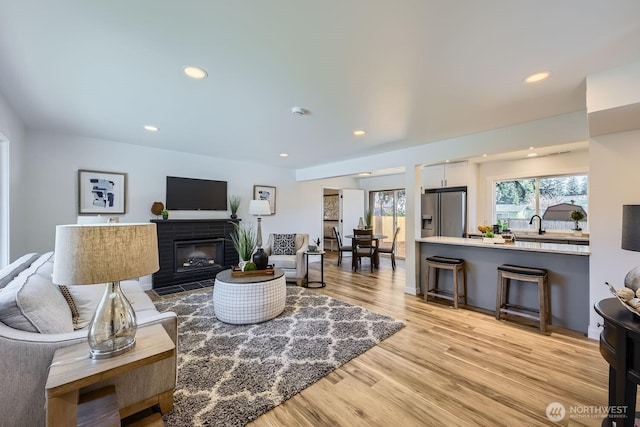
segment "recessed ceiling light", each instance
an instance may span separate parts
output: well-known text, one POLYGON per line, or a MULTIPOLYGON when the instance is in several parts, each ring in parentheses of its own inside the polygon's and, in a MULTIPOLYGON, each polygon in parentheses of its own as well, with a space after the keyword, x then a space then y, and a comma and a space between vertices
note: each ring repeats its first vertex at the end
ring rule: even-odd
POLYGON ((445 163, 449 163, 450 161, 451 160, 446 160, 445 163))
POLYGON ((288 157, 288 154, 286 153, 282 153, 278 156, 283 157, 288 157))
POLYGON ((185 75, 193 79, 203 79, 207 77, 208 76, 207 72, 203 69, 195 66, 185 66, 183 70, 184 70, 185 75))
POLYGON ((532 146, 530 146, 529 149, 532 150, 535 148, 532 146))
POLYGON ((487 157, 487 154, 484 154, 481 156, 486 157, 487 157))
POLYGON ((539 154, 535 153, 531 153, 527 154, 527 157, 535 157, 539 154))
POLYGON ((158 127, 151 125, 146 125, 145 124, 144 129, 150 132, 156 132, 160 129, 158 127))
POLYGON ((548 78, 551 72, 547 71, 542 71, 544 72, 540 72, 527 76, 524 80, 525 83, 534 83, 539 82, 548 78))
POLYGON ((355 130, 353 133, 354 136, 364 136, 366 133, 366 131, 364 130, 355 130))
POLYGON ((358 176, 370 176, 371 174, 371 172, 361 172, 363 173, 358 173, 358 176))

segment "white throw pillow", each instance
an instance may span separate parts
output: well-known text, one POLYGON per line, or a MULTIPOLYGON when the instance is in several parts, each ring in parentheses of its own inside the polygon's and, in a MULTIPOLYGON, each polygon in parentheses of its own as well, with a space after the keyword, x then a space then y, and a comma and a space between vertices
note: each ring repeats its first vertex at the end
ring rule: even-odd
POLYGON ((69 307, 66 301, 58 289, 49 278, 52 265, 53 251, 41 256, 27 269, 14 278, 0 293, 0 321, 13 328, 29 332, 50 333, 64 333, 73 331, 73 324, 69 307))

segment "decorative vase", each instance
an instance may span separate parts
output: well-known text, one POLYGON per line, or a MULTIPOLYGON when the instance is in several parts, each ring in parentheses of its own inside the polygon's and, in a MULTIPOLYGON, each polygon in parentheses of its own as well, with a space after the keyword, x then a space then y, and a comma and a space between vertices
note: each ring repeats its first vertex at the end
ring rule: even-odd
POLYGON ((237 219, 237 214, 233 213, 232 213, 230 217, 232 219, 237 219))
POLYGON ((264 270, 267 268, 268 262, 268 257, 266 253, 262 248, 258 248, 253 256, 253 261, 256 265, 256 269, 259 270, 264 270))
POLYGON ((162 217, 164 220, 167 220, 169 216, 168 214, 163 214, 162 217))

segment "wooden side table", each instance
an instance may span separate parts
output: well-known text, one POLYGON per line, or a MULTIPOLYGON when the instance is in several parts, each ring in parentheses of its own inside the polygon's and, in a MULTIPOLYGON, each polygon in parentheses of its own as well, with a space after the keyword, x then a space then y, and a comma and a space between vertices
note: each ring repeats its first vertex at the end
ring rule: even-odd
POLYGON ((304 253, 306 257, 306 282, 305 287, 310 287, 309 284, 321 284, 315 287, 325 287, 326 285, 324 281, 324 258, 325 250, 320 250, 318 251, 305 251, 304 253), (320 273, 320 281, 309 281, 309 257, 314 255, 320 256, 320 262, 321 266, 320 273))
MULTIPOLYGON (((169 336, 161 325, 152 325, 139 328, 136 335, 136 345, 133 350, 113 358, 96 360, 89 358, 89 343, 81 343, 62 348, 55 351, 45 388, 46 394, 46 426, 77 426, 79 392, 81 388, 91 385, 104 380, 128 373, 134 370, 174 356, 175 352, 175 345, 169 336)), ((95 413, 94 417, 100 417, 104 415, 95 413)))

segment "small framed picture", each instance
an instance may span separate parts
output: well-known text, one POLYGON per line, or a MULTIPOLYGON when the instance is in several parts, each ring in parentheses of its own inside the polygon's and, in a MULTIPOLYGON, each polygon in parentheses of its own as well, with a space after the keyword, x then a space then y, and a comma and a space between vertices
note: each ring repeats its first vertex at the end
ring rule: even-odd
POLYGON ((126 186, 127 174, 125 173, 85 170, 78 170, 78 214, 122 214, 126 213, 126 186))
POLYGON ((268 200, 270 205, 271 211, 271 215, 274 215, 276 212, 276 187, 272 186, 254 185, 254 200, 268 200))

